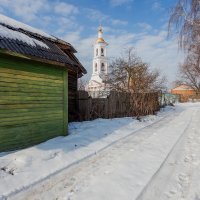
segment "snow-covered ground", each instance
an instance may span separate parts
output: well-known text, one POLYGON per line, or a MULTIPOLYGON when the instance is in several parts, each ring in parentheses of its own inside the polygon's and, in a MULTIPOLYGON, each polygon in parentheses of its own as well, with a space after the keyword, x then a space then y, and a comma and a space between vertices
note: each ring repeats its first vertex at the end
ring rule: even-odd
POLYGON ((200 199, 198 180, 200 176, 198 169, 200 166, 199 158, 200 122, 200 103, 193 104, 184 104, 169 108, 161 112, 156 116, 143 117, 140 121, 132 118, 111 119, 111 120, 98 119, 90 122, 72 123, 68 126, 71 134, 67 137, 59 137, 48 141, 42 144, 26 149, 11 153, 4 153, 0 154, 0 199, 64 199, 68 200, 77 199, 89 199, 93 200, 108 199, 156 199, 192 199, 196 200, 200 199), (189 186, 193 186, 193 190, 188 191, 189 186), (152 188, 158 188, 153 191, 152 188))

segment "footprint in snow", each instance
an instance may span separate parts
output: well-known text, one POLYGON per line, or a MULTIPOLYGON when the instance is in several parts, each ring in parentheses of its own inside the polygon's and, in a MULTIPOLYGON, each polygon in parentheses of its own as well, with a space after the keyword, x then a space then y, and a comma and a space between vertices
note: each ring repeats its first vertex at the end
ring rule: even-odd
POLYGON ((183 173, 181 174, 179 174, 178 177, 178 183, 182 186, 189 183, 189 176, 183 173))
POLYGON ((47 161, 55 158, 59 156, 60 152, 55 152, 51 154, 45 159, 47 161))
POLYGON ((187 163, 191 161, 192 159, 192 157, 190 156, 185 156, 184 161, 185 162, 187 163))
POLYGON ((167 192, 164 193, 167 198, 170 199, 177 193, 175 190, 169 190, 171 191, 167 192))
POLYGON ((175 190, 170 190, 169 193, 173 195, 174 195, 178 192, 175 190))

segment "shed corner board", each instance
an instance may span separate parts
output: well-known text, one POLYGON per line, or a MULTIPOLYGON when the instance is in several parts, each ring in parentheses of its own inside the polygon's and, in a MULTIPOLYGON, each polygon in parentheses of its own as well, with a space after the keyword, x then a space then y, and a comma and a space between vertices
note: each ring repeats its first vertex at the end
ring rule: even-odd
POLYGON ((64 90, 63 95, 63 133, 64 135, 68 135, 67 125, 68 123, 68 71, 65 69, 63 72, 63 92, 64 90))

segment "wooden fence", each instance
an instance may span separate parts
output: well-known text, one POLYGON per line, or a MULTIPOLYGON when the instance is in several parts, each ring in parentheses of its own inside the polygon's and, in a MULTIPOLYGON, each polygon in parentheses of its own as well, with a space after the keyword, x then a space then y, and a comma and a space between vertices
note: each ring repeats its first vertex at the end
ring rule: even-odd
POLYGON ((159 98, 159 93, 136 93, 132 94, 128 93, 121 93, 112 91, 107 97, 108 98, 91 98, 87 92, 85 91, 79 91, 78 94, 77 102, 78 112, 78 119, 76 119, 80 121, 91 120, 98 118, 110 118, 123 117, 140 116, 144 115, 153 114, 160 109, 159 98))

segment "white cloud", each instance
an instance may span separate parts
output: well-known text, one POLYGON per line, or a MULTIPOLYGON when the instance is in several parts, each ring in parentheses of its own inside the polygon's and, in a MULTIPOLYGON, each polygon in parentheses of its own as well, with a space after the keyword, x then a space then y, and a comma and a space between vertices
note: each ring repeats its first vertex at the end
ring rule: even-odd
POLYGON ((2 7, 0 7, 0 12, 3 13, 4 13, 4 11, 2 7))
POLYGON ((107 40, 105 37, 105 40, 109 43, 108 50, 108 56, 112 59, 116 57, 120 57, 124 51, 128 48, 133 46, 133 43, 135 38, 135 34, 125 32, 127 33, 122 33, 117 35, 111 34, 113 35, 108 35, 108 36, 107 40))
POLYGON ((79 11, 77 7, 71 4, 66 3, 62 2, 57 4, 56 4, 54 9, 56 13, 64 15, 77 14, 79 11))
POLYGON ((159 11, 157 10, 162 11, 164 8, 162 6, 160 1, 157 1, 152 4, 152 9, 156 11, 159 11))
POLYGON ((115 19, 111 19, 112 26, 113 25, 127 25, 128 23, 128 21, 121 20, 115 19))
POLYGON ((167 32, 162 30, 161 31, 154 35, 148 34, 145 35, 135 42, 135 46, 138 53, 143 59, 146 62, 150 63, 150 65, 154 68, 158 68, 165 75, 166 75, 170 83, 176 79, 177 67, 179 62, 183 60, 183 53, 178 51, 178 47, 177 42, 175 39, 167 40, 167 32))
POLYGON ((111 5, 114 6, 118 6, 132 2, 134 1, 132 0, 110 0, 111 5))
POLYGON ((108 15, 106 15, 100 11, 95 9, 86 8, 85 10, 84 8, 85 13, 88 18, 89 19, 93 21, 98 21, 99 23, 108 22, 112 24, 114 26, 123 26, 128 24, 128 21, 116 19, 114 19, 108 15))
POLYGON ((20 17, 25 21, 30 21, 36 18, 37 15, 42 9, 43 11, 49 8, 48 6, 48 2, 45 0, 15 0, 13 3, 13 0, 0 0, 0 6, 7 9, 12 12, 15 13, 16 16, 20 17))
POLYGON ((89 19, 93 21, 97 21, 101 22, 106 20, 109 19, 109 16, 104 14, 100 11, 95 9, 87 8, 86 9, 85 7, 84 12, 88 18, 89 19))
POLYGON ((59 22, 60 27, 61 27, 65 30, 67 26, 67 30, 68 29, 71 27, 77 27, 77 25, 74 19, 70 18, 63 17, 59 17, 57 20, 58 24, 59 22))
POLYGON ((144 30, 142 31, 148 31, 152 29, 152 26, 146 23, 142 22, 143 23, 137 23, 138 26, 142 29, 144 30))

